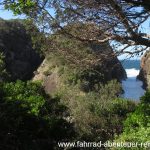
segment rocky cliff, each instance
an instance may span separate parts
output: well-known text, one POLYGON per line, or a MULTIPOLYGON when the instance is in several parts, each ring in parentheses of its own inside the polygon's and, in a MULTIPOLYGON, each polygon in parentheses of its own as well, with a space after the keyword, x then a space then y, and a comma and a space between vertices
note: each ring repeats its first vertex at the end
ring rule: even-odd
POLYGON ((150 50, 148 51, 144 54, 144 55, 141 60, 141 67, 140 72, 138 78, 139 79, 143 81, 143 87, 146 88, 150 88, 150 50))
POLYGON ((3 54, 5 58, 6 69, 10 76, 10 80, 15 80, 17 79, 26 80, 31 78, 33 74, 33 71, 36 70, 42 61, 42 59, 36 51, 36 50, 32 48, 32 42, 31 37, 27 32, 24 26, 21 22, 22 21, 12 20, 8 21, 0 19, 0 52, 3 53, 3 54))
POLYGON ((68 69, 67 68, 66 66, 55 66, 52 61, 46 58, 41 65, 37 70, 33 79, 34 81, 38 80, 42 81, 43 85, 45 89, 46 93, 50 94, 54 92, 59 88, 60 88, 61 84, 63 84, 62 81, 65 81, 61 78, 67 78, 68 81, 75 82, 71 80, 77 80, 75 79, 70 79, 70 77, 73 78, 77 78, 74 76, 78 76, 79 79, 80 77, 81 82, 81 86, 83 91, 84 91, 94 90, 96 85, 97 86, 102 83, 106 83, 111 80, 116 79, 119 81, 126 78, 126 74, 118 59, 117 58, 113 60, 110 62, 105 62, 103 66, 98 66, 87 72, 83 72, 81 76, 77 73, 76 75, 72 76, 70 75, 75 72, 74 69, 68 69), (105 68, 106 66, 107 68, 107 69, 105 68), (68 71, 68 70, 69 70, 69 74, 68 71))
POLYGON ((108 43, 99 44, 93 43, 86 43, 86 44, 79 41, 73 40, 67 37, 61 37, 58 41, 58 36, 56 40, 52 42, 56 45, 62 45, 57 49, 59 49, 57 54, 57 51, 56 47, 55 49, 54 47, 55 51, 51 50, 53 52, 49 54, 47 54, 47 56, 41 65, 37 70, 33 79, 34 80, 42 80, 44 86, 47 93, 50 93, 54 91, 61 84, 62 78, 67 78, 67 82, 80 83, 80 87, 85 91, 94 90, 98 88, 101 83, 103 84, 113 79, 117 79, 119 81, 126 78, 126 73, 120 62, 114 54, 112 49, 108 43), (64 44, 67 43, 66 45, 64 44))
MULTIPOLYGON (((56 89, 62 78, 59 77, 67 77, 67 82, 79 82, 76 80, 80 80, 81 86, 84 91, 94 90, 98 87, 100 83, 105 83, 110 80, 115 79, 119 81, 126 78, 126 73, 116 56, 114 56, 113 51, 108 43, 101 44, 89 42, 82 42, 63 34, 60 34, 55 37, 53 36, 49 37, 50 41, 48 42, 52 45, 47 46, 49 51, 45 59, 41 65, 42 59, 33 47, 32 38, 29 32, 28 33, 24 24, 21 20, 13 20, 7 21, 0 19, 0 51, 5 57, 6 70, 10 75, 10 80, 13 81, 17 79, 27 80, 32 78, 34 71, 35 75, 34 80, 42 80, 46 91, 49 93, 56 89)), ((86 32, 83 26, 79 28, 72 26, 68 29, 70 30, 74 29, 73 34, 77 32, 85 34, 86 32)), ((89 31, 89 35, 91 35, 91 30, 94 27, 90 25, 89 31)))

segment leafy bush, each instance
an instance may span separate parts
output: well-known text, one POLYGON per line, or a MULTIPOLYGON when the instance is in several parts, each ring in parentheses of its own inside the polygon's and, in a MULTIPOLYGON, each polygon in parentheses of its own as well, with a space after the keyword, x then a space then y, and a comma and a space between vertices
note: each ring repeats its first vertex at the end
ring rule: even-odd
MULTIPOLYGON (((137 106, 134 112, 130 113, 124 123, 124 132, 118 137, 116 137, 116 141, 128 142, 132 142, 145 143, 150 141, 150 91, 147 91, 143 97, 141 97, 141 101, 137 106)), ((138 145, 139 146, 134 149, 140 150, 141 149, 147 149, 138 145)), ((123 150, 126 148, 119 148, 123 150)))
POLYGON ((57 141, 71 139, 74 135, 72 124, 68 123, 64 118, 64 115, 67 110, 65 106, 60 103, 58 98, 51 98, 45 94, 43 89, 39 83, 17 81, 16 83, 12 82, 13 83, 1 83, 0 88, 0 142, 0 149, 11 150, 35 150, 33 149, 40 150, 48 150, 57 146, 57 141))
POLYGON ((58 93, 61 98, 62 102, 69 108, 70 115, 70 122, 73 122, 75 125, 75 129, 78 135, 78 140, 81 140, 98 141, 100 140, 104 142, 108 140, 108 139, 112 139, 117 132, 117 134, 121 133, 123 124, 122 125, 122 121, 125 119, 128 112, 133 112, 135 107, 135 103, 133 102, 127 101, 123 99, 118 99, 116 95, 120 90, 121 89, 120 84, 115 81, 112 81, 105 85, 101 85, 99 92, 95 92, 93 91, 86 93, 80 90, 79 86, 81 86, 77 84, 72 86, 64 86, 64 88, 59 89, 58 93))

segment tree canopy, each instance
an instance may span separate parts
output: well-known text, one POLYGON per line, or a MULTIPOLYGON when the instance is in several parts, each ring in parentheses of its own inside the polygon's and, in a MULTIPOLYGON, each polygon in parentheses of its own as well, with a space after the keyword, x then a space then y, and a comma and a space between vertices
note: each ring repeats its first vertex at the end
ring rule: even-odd
POLYGON ((118 55, 123 53, 134 54, 138 54, 150 47, 150 35, 144 32, 141 27, 142 23, 149 20, 150 14, 150 0, 139 0, 141 1, 133 0, 85 0, 87 1, 81 0, 31 0, 25 0, 27 1, 19 0, 6 0, 1 3, 6 6, 5 8, 13 10, 16 14, 24 13, 29 16, 35 19, 38 24, 44 31, 48 33, 52 31, 61 30, 73 37, 76 35, 70 33, 64 29, 64 26, 75 22, 92 23, 96 25, 99 30, 91 32, 93 33, 89 35, 87 30, 87 36, 82 35, 82 32, 77 38, 82 41, 95 41, 101 43, 108 41, 111 41, 115 51, 115 48, 118 55), (133 47, 133 50, 128 50, 128 47, 133 47), (103 38, 100 37, 103 35, 103 38))

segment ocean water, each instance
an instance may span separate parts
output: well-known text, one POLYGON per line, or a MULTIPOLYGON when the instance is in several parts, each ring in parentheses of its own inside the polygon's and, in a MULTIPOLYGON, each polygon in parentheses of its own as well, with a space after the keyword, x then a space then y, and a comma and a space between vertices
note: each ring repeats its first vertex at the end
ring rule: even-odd
POLYGON ((122 64, 126 71, 127 75, 127 79, 122 81, 122 85, 124 92, 124 94, 122 94, 122 97, 128 99, 137 101, 141 99, 139 98, 144 95, 145 91, 142 87, 143 84, 144 83, 136 78, 138 76, 140 69, 140 60, 124 60, 126 61, 121 61, 122 64))
POLYGON ((136 70, 140 70, 140 60, 120 60, 122 64, 125 69, 130 69, 135 68, 136 70))

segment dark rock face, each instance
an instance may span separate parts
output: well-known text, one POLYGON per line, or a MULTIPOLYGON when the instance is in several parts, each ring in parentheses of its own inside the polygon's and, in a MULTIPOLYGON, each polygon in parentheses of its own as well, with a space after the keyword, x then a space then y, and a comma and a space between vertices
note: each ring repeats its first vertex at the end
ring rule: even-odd
POLYGON ((117 79, 119 81, 126 79, 127 77, 126 73, 121 63, 118 59, 117 57, 114 57, 109 60, 106 60, 104 64, 105 68, 106 69, 104 70, 108 70, 108 73, 105 73, 105 71, 104 72, 105 77, 107 77, 107 80, 117 79))
POLYGON ((149 88, 150 86, 150 51, 147 51, 144 55, 141 60, 141 67, 140 72, 138 78, 139 79, 142 81, 143 81, 143 87, 145 88, 149 88))
POLYGON ((127 77, 125 70, 122 65, 120 61, 119 61, 117 57, 114 53, 111 47, 107 41, 106 43, 100 44, 96 45, 98 46, 92 45, 93 52, 94 51, 99 55, 104 55, 105 58, 104 59, 101 64, 100 62, 98 65, 99 67, 98 71, 102 72, 104 75, 106 82, 113 79, 117 79, 119 81, 126 79, 127 77))
POLYGON ((31 79, 31 78, 33 75, 34 69, 35 71, 42 61, 42 59, 39 55, 32 47, 32 43, 30 35, 26 33, 26 30, 23 24, 16 20, 9 21, 1 20, 0 21, 0 52, 4 52, 3 53, 5 57, 6 69, 11 76, 11 80, 13 81, 17 79, 24 80, 31 79))

